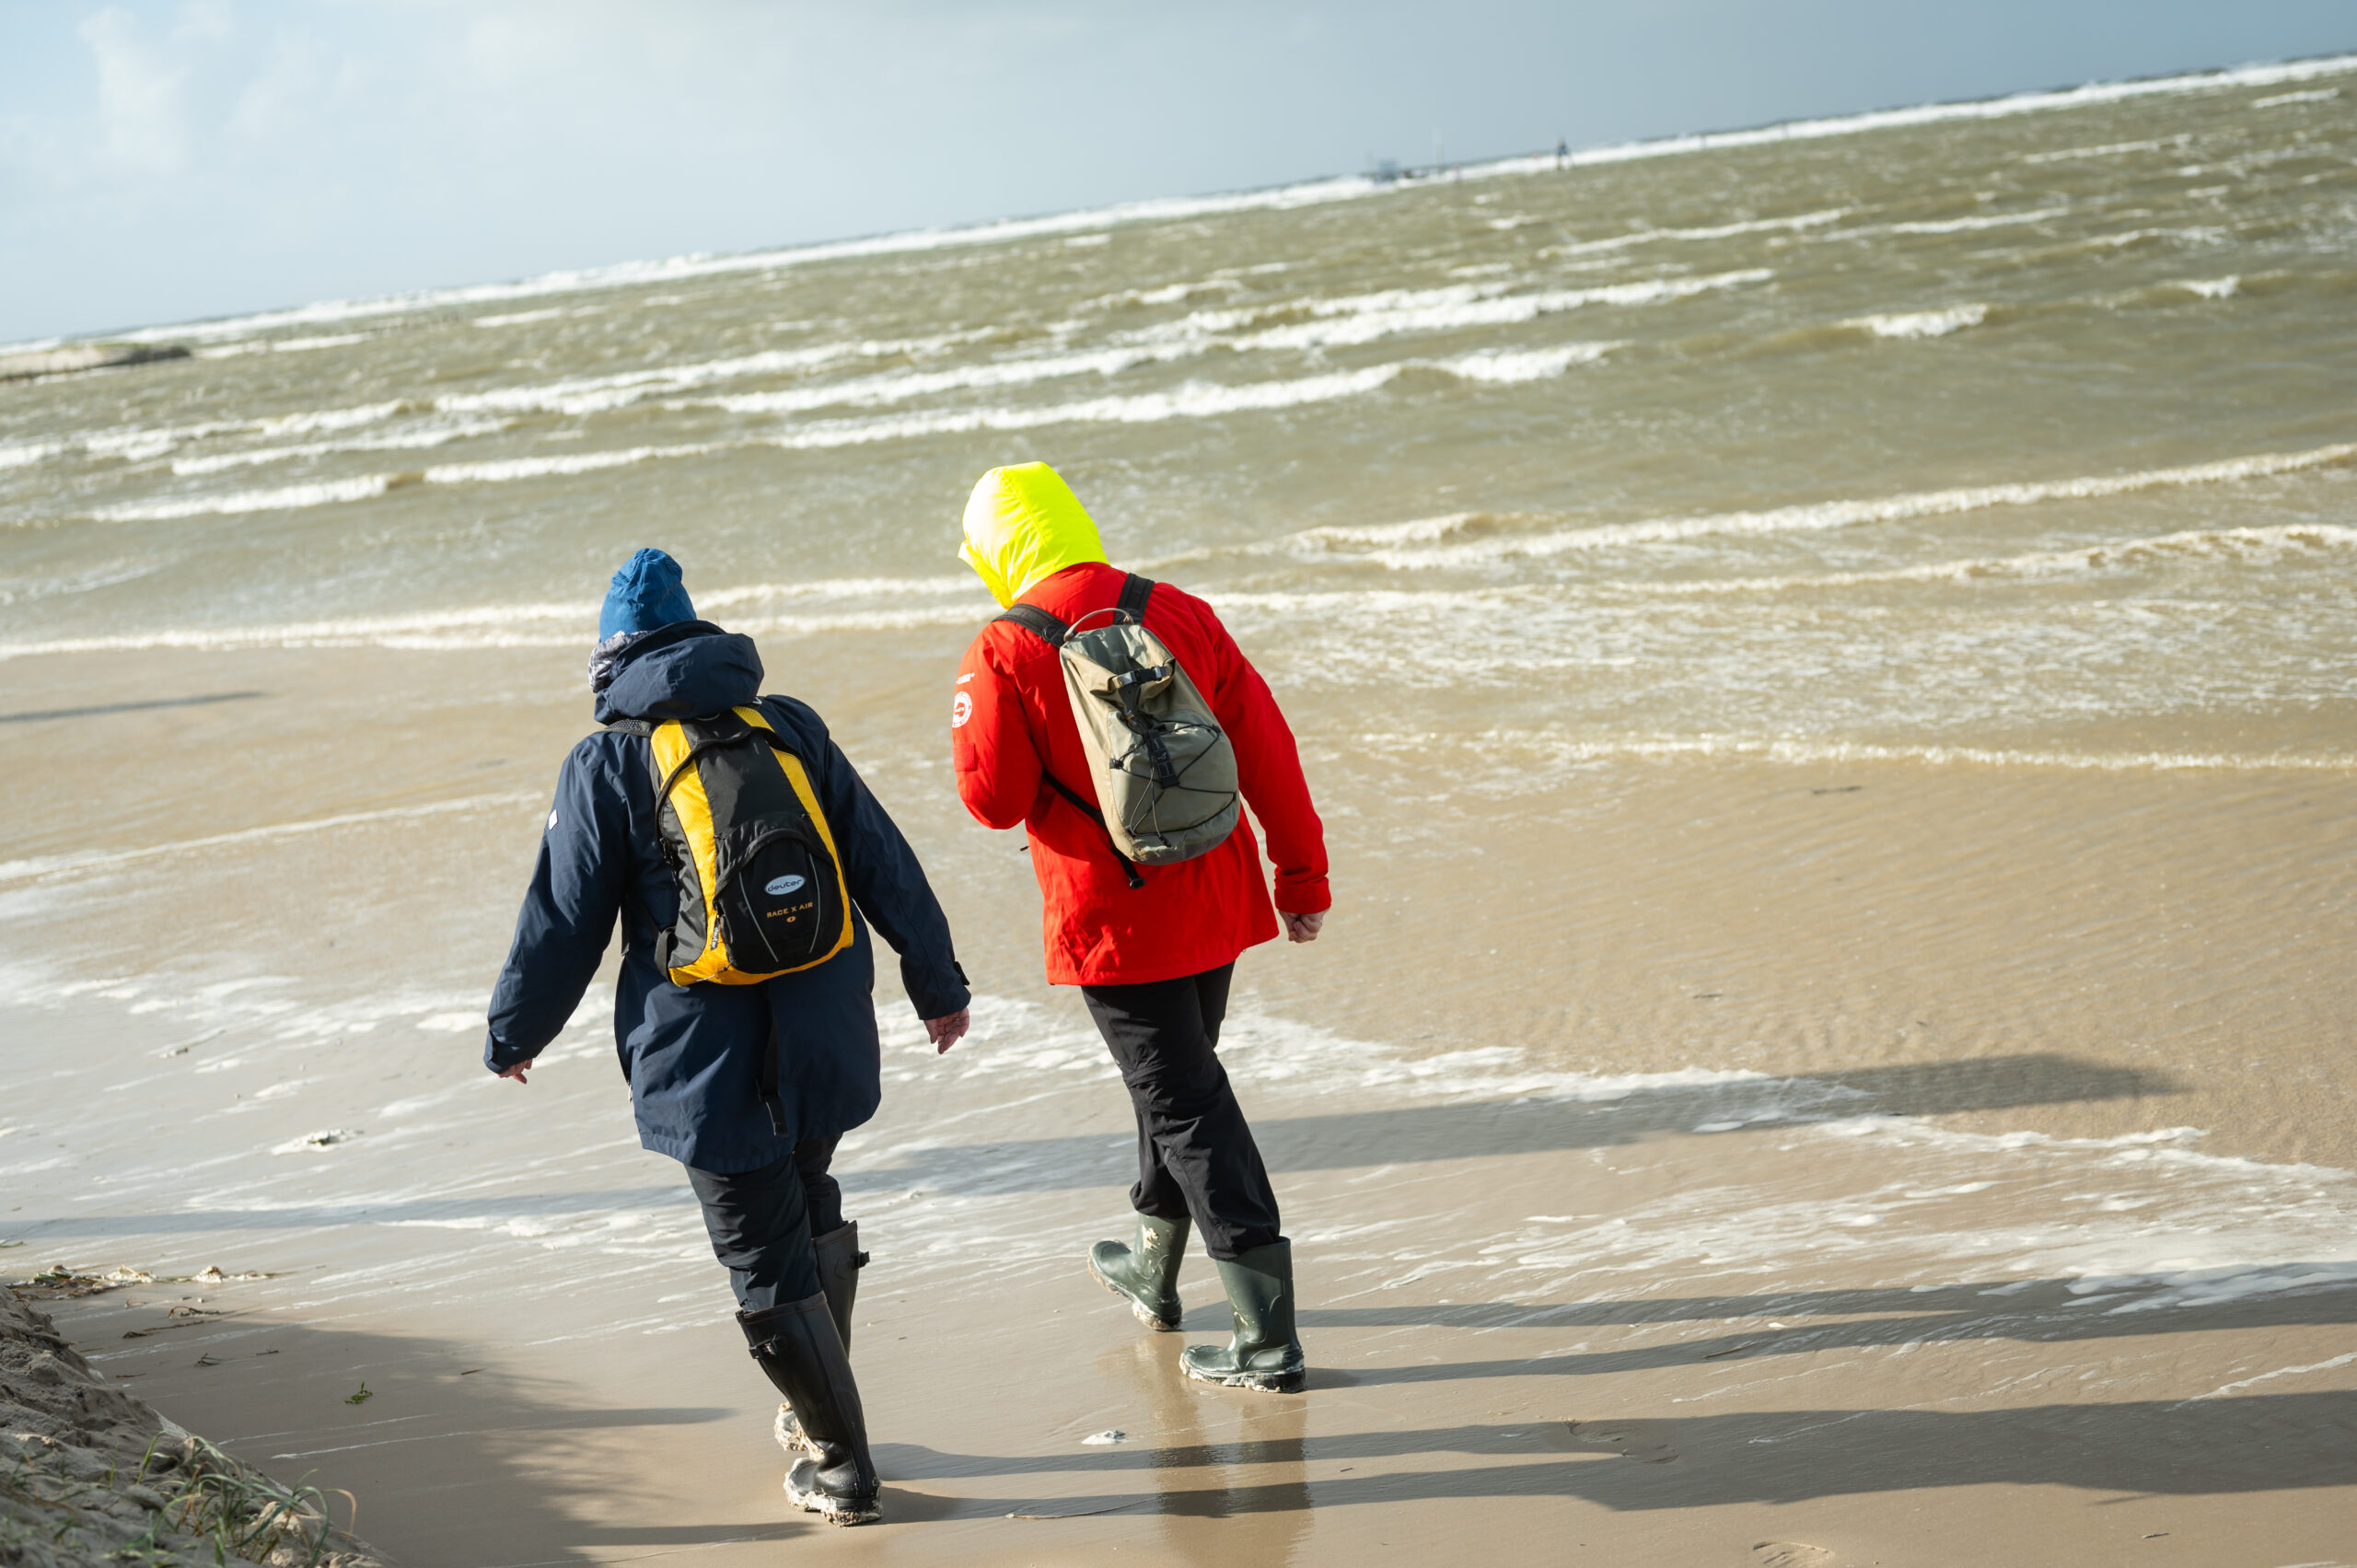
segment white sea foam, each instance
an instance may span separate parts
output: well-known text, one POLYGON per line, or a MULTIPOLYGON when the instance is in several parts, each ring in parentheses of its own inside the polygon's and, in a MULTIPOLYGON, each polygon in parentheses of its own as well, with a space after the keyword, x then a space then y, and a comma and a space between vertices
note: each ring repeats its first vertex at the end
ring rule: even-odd
POLYGON ((1432 543, 1450 539, 1489 516, 1479 512, 1463 512, 1381 525, 1341 525, 1314 528, 1290 536, 1292 542, 1320 546, 1368 546, 1389 547, 1412 543, 1432 543))
POLYGON ((1807 575, 1622 584, 1629 591, 1673 597, 1808 591, 1878 584, 1961 582, 1997 578, 2038 579, 2073 577, 2102 571, 2146 567, 2176 562, 2221 560, 2259 564, 2357 549, 2357 528, 2329 524, 2292 524, 2218 529, 2199 529, 2056 551, 1941 562, 1909 567, 1807 575))
POLYGON ((1364 343, 1393 335, 1518 324, 1544 316, 1596 305, 1638 306, 1658 303, 1766 281, 1773 273, 1756 267, 1702 277, 1657 278, 1587 287, 1512 294, 1508 284, 1461 284, 1436 288, 1390 290, 1358 296, 1321 297, 1257 307, 1200 311, 1176 321, 1125 334, 1125 341, 1160 345, 1217 343, 1241 351, 1305 350, 1364 343), (1272 318, 1305 313, 1309 319, 1245 331, 1272 318))
POLYGON ((714 444, 693 443, 662 447, 639 447, 617 450, 436 465, 426 468, 422 476, 424 482, 441 484, 493 482, 596 472, 652 460, 701 457, 724 448, 714 444))
MULTIPOLYGON (((2357 1361, 2357 1352, 2349 1352, 2319 1362, 2285 1366, 2226 1383, 2209 1392, 2180 1402, 2178 1406, 2227 1397, 2247 1388, 2279 1378, 2336 1369, 2357 1361)), ((2316 1281, 2320 1284, 2357 1283, 2357 1263, 2328 1272, 2317 1271, 2328 1275, 2316 1281)))
POLYGON ((60 454, 67 448, 68 442, 58 439, 47 439, 0 444, 0 470, 29 465, 60 454))
POLYGON ((1612 237, 1550 247, 1538 252, 1539 259, 1605 253, 1648 243, 1717 239, 1752 234, 1805 230, 1836 222, 1848 215, 1849 208, 1830 208, 1783 217, 1695 227, 1649 228, 1612 237))
POLYGON ((947 370, 892 372, 819 386, 693 400, 693 406, 712 407, 740 413, 784 413, 833 406, 881 405, 959 390, 998 389, 1032 385, 1048 380, 1091 375, 1109 377, 1138 365, 1178 357, 1190 350, 1173 345, 1156 349, 1130 347, 995 362, 947 370))
POLYGON ((0 605, 85 593, 145 577, 162 569, 166 562, 152 558, 120 558, 89 565, 62 576, 21 576, 0 579, 0 605))
POLYGON ((1882 226, 1882 232, 1908 235, 1933 235, 1976 231, 2033 223, 2060 215, 2067 209, 2062 203, 2025 212, 1974 215, 1951 219, 1896 222, 1882 226))
POLYGON ((1864 330, 1879 338, 1917 339, 1945 336, 1985 322, 1990 307, 1976 303, 1927 311, 1873 315, 1846 321, 1841 324, 1864 330))
POLYGON ((363 500, 384 494, 391 485, 393 476, 379 474, 277 488, 120 504, 94 509, 88 516, 104 522, 131 522, 166 520, 209 515, 230 515, 303 508, 363 500))
POLYGON ((832 343, 663 366, 656 366, 477 392, 443 394, 435 400, 435 408, 449 412, 553 412, 576 415, 611 411, 654 396, 675 394, 729 379, 807 371, 853 358, 925 352, 943 346, 944 339, 908 342, 832 343))
POLYGON ((1557 377, 1574 365, 1593 364, 1621 344, 1603 343, 1568 344, 1548 349, 1477 351, 1439 362, 1436 366, 1467 380, 1504 384, 1527 382, 1557 377))
POLYGON ((923 412, 876 419, 814 422, 771 439, 770 444, 792 449, 839 447, 888 440, 987 430, 1026 430, 1068 424, 1144 424, 1284 410, 1364 395, 1383 388, 1411 368, 1434 369, 1469 380, 1527 379, 1559 373, 1572 364, 1596 357, 1612 345, 1583 345, 1562 351, 1539 351, 1522 360, 1478 354, 1453 360, 1412 360, 1295 378, 1237 384, 1191 381, 1171 389, 1032 407, 999 407, 923 412))
POLYGON ((419 649, 481 648, 513 646, 587 646, 594 639, 597 606, 517 604, 398 616, 364 616, 312 621, 219 628, 168 628, 99 636, 0 644, 0 660, 29 656, 172 648, 208 652, 264 648, 376 646, 419 649))
POLYGON ((1280 410, 1363 395, 1387 385, 1408 366, 1395 364, 1308 377, 1237 385, 1193 381, 1167 390, 1103 398, 1035 407, 999 407, 919 413, 880 419, 814 422, 772 440, 773 445, 795 449, 835 447, 928 436, 989 430, 1025 430, 1066 424, 1143 424, 1280 410))
POLYGON ((2178 280, 2173 286, 2184 289, 2200 297, 2212 299, 2223 299, 2231 297, 2238 292, 2241 280, 2238 275, 2228 275, 2223 277, 2203 280, 2178 280))
POLYGON ((2330 101, 2341 97, 2340 88, 2328 88, 2273 95, 2253 100, 2250 107, 2254 109, 2264 109, 2300 103, 2330 101))
POLYGON ((1535 535, 1481 539, 1420 549, 1395 548, 1372 552, 1365 558, 1397 569, 1411 570, 1710 537, 1816 531, 2059 501, 2099 498, 2149 490, 2235 482, 2346 464, 2357 459, 2357 444, 2339 444, 2303 451, 2259 454, 2177 468, 1900 494, 1871 499, 1829 501, 1763 510, 1614 524, 1535 535))
POLYGON ((2025 165, 2038 165, 2051 162, 2118 156, 2181 145, 2191 139, 2189 134, 2167 138, 2119 143, 2055 150, 2024 156, 2018 160, 2025 165))
MULTIPOLYGON (((161 649, 215 652, 268 648, 368 647, 429 651, 524 647, 586 647, 593 642, 598 605, 586 601, 493 604, 447 610, 236 627, 171 628, 102 636, 0 644, 0 661, 29 656, 161 649)), ((977 583, 970 577, 843 578, 756 584, 698 592, 699 604, 709 612, 758 610, 805 602, 872 601, 867 610, 729 617, 733 630, 788 633, 872 630, 980 621, 987 612, 977 583), (954 598, 959 602, 922 610, 905 608, 908 598, 954 598)))
MULTIPOLYGON (((311 410, 243 419, 211 421, 178 427, 124 427, 73 433, 36 443, 17 462, 40 461, 78 451, 93 458, 139 463, 167 455, 187 444, 224 436, 259 436, 277 439, 352 429, 389 418, 417 406, 399 400, 341 409, 311 410)), ((0 448, 0 469, 10 466, 6 448, 0 448)))
POLYGON ((263 436, 275 437, 343 430, 380 421, 412 406, 402 401, 397 400, 339 409, 300 411, 280 415, 259 417, 250 422, 252 430, 263 436))
POLYGON ((456 420, 396 434, 336 442, 317 442, 281 447, 260 447, 174 459, 170 468, 176 476, 196 476, 278 462, 299 460, 336 454, 428 448, 505 430, 511 422, 504 420, 456 420))
POLYGON ((1473 735, 1366 733, 1353 738, 1369 749, 1395 750, 1463 747, 1483 749, 1514 748, 1543 755, 1560 765, 1596 761, 1727 758, 1800 765, 1869 762, 2109 772, 2357 772, 2357 753, 2092 752, 1922 744, 1896 745, 1810 738, 1716 735, 1640 737, 1584 737, 1547 731, 1494 729, 1473 735))
MULTIPOLYGON (((971 575, 945 575, 927 578, 869 577, 822 579, 747 585, 696 594, 698 603, 704 609, 719 610, 778 599, 819 598, 830 599, 866 598, 892 599, 913 596, 949 596, 971 598, 982 591, 971 575)), ((594 615, 597 607, 590 605, 582 613, 594 615)))

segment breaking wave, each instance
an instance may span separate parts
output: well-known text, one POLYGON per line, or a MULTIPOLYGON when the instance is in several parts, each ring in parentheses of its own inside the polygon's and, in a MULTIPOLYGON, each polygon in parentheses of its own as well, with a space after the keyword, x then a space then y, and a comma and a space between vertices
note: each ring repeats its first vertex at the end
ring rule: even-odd
POLYGON ((1933 744, 1901 745, 1726 735, 1587 738, 1539 731, 1492 730, 1471 736, 1430 734, 1364 734, 1354 739, 1373 749, 1407 749, 1447 747, 1513 748, 1540 754, 1559 763, 1709 757, 1749 759, 1786 764, 1877 762, 2121 772, 2357 772, 2357 753, 2097 752, 1965 747, 1933 744))
POLYGON ((697 443, 436 465, 411 472, 376 474, 264 490, 166 498, 101 506, 85 515, 102 522, 135 522, 302 508, 372 499, 411 484, 489 483, 598 471, 646 462, 769 448, 823 449, 940 435, 1032 429, 1068 424, 1146 424, 1287 409, 1363 395, 1386 386, 1408 371, 1423 368, 1476 383, 1525 382, 1561 374, 1573 365, 1598 360, 1615 344, 1573 344, 1548 350, 1480 352, 1446 359, 1408 361, 1307 377, 1242 384, 1190 382, 1170 389, 1028 407, 982 407, 867 419, 813 421, 776 436, 734 442, 697 443))
MULTIPOLYGON (((1655 519, 1566 530, 1534 536, 1488 538, 1421 549, 1380 548, 1360 557, 1398 570, 1472 564, 1520 556, 1538 556, 1709 537, 1814 531, 2066 500, 2084 500, 2166 488, 2233 482, 2342 465, 2357 459, 2357 444, 2344 443, 2298 452, 2260 454, 2177 468, 2049 481, 1962 488, 1866 499, 1829 501, 1759 511, 1655 519)), ((1294 539, 1331 549, 1336 540, 1329 531, 1317 530, 1294 539)))
MULTIPOLYGON (((215 652, 265 648, 375 646, 408 650, 453 650, 508 647, 588 647, 593 641, 599 604, 586 600, 484 605, 459 610, 382 616, 363 616, 240 627, 195 627, 0 645, 0 660, 49 655, 167 649, 215 652)), ((731 630, 784 633, 878 630, 981 621, 988 611, 980 585, 969 575, 922 578, 860 577, 752 584, 697 592, 699 606, 707 612, 743 611, 729 617, 731 630), (909 608, 911 599, 956 600, 926 608, 909 608), (817 612, 794 608, 814 603, 829 607, 817 612), (866 609, 835 609, 867 601, 866 609)))
POLYGON ((1872 315, 1845 321, 1843 325, 1867 331, 1877 338, 1915 339, 1940 337, 1982 324, 1988 319, 1989 306, 1974 303, 1929 311, 1872 315))
POLYGON ((1667 596, 1771 593, 1895 583, 2058 578, 2195 560, 2226 560, 2243 563, 2272 563, 2301 555, 2357 550, 2357 528, 2327 524, 2294 524, 2259 527, 2191 530, 2061 551, 2030 552, 2006 557, 1964 559, 1910 567, 1808 575, 1622 585, 1635 591, 1667 596))

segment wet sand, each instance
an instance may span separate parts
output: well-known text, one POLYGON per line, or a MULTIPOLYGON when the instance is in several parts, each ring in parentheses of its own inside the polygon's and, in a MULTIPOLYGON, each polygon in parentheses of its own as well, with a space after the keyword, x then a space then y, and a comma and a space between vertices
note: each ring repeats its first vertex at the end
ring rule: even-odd
POLYGON ((816 701, 934 869, 983 1000, 975 1040, 934 1063, 888 981, 887 1106, 840 1161, 870 1251, 855 1342, 890 1522, 845 1533, 784 1512, 768 1412, 676 1166, 637 1149, 597 995, 524 1090, 477 1066, 479 1016, 556 759, 585 726, 573 656, 324 650, 44 659, 41 703, 4 716, 0 805, 22 833, 0 889, 12 954, 2 1260, 273 1273, 200 1292, 225 1317, 148 1335, 187 1286, 61 1304, 60 1323, 102 1371, 244 1459, 359 1498, 358 1531, 402 1562, 470 1565, 773 1560, 777 1543, 856 1562, 1332 1562, 1492 1555, 1510 1562, 2295 1564, 2351 1561, 2357 1491, 2349 970, 2357 867, 2342 774, 2217 770, 2126 772, 1701 757, 1562 762, 1372 743, 1343 710, 1295 711, 1334 838, 1339 909, 1324 942, 1247 957, 1225 1052, 1261 1135, 1299 1254, 1312 1388, 1286 1399, 1199 1389, 1176 1376, 1177 1346, 1223 1324, 1212 1270, 1190 1261, 1186 1336, 1144 1335, 1079 1263, 1121 1215, 1130 1136, 1120 1090, 1073 999, 1040 987, 1028 865, 950 802, 933 712, 955 633, 906 639, 898 660, 829 661, 816 643, 772 646, 772 684, 816 701))

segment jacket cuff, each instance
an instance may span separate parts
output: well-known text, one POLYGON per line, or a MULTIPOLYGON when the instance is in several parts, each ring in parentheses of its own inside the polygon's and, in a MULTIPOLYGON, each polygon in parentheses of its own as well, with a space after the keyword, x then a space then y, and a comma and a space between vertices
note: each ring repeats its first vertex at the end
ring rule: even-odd
POLYGON ((495 1074, 508 1068, 535 1059, 538 1052, 527 1053, 503 1046, 494 1034, 487 1032, 483 1058, 486 1069, 495 1074))
POLYGON ((920 964, 906 958, 902 960, 902 982, 920 1018, 929 1020, 950 1016, 970 1005, 971 993, 961 965, 952 959, 946 970, 935 964, 920 964))
POLYGON ((1304 914, 1323 912, 1330 908, 1332 901, 1328 879, 1322 876, 1314 879, 1296 882, 1279 881, 1274 890, 1273 900, 1278 911, 1284 913, 1304 914))

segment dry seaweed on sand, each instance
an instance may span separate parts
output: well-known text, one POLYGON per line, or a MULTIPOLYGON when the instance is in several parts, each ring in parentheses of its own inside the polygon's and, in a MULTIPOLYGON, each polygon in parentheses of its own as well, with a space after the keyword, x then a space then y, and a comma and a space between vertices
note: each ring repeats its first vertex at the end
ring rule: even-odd
POLYGON ((91 1368, 49 1318, 8 1291, 0 1291, 0 1563, 9 1568, 88 1568, 125 1562, 157 1568, 218 1568, 239 1561, 280 1568, 378 1568, 374 1552, 331 1522, 326 1492, 302 1482, 284 1486, 181 1429, 91 1368))

